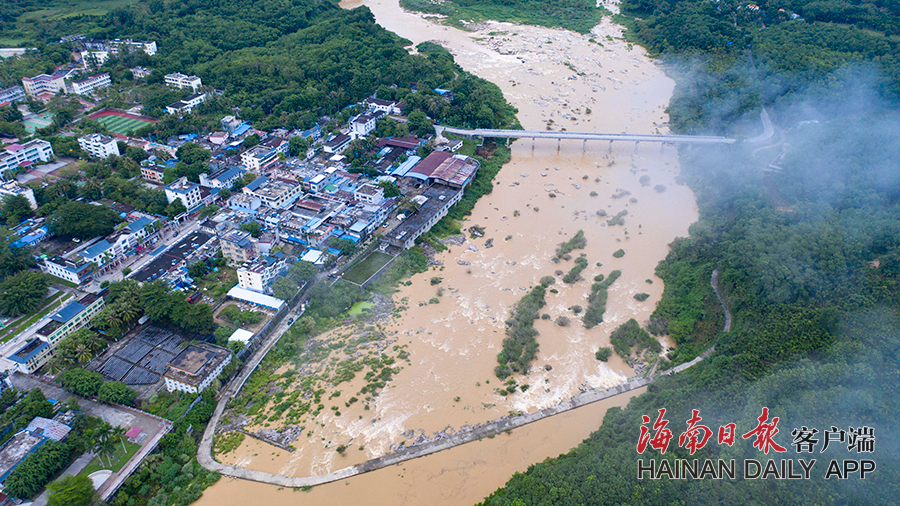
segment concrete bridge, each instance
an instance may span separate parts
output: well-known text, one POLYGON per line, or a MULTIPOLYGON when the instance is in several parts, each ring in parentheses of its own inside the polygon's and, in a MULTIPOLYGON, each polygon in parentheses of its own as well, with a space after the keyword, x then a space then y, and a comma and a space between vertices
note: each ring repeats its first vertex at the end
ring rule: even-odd
POLYGON ((635 147, 642 142, 660 143, 661 145, 670 144, 707 145, 736 143, 736 139, 718 136, 670 135, 598 133, 590 132, 544 131, 513 130, 497 129, 463 129, 436 125, 435 129, 438 136, 448 133, 472 138, 476 137, 514 139, 522 138, 541 139, 558 139, 558 146, 561 140, 582 140, 585 148, 587 141, 610 141, 610 149, 614 141, 635 142, 635 147))

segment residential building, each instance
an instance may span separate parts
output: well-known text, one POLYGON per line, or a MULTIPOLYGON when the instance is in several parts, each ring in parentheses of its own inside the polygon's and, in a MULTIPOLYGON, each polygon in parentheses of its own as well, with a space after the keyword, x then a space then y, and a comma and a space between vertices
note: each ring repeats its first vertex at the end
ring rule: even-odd
POLYGON ((0 483, 2 483, 19 464, 29 455, 42 446, 47 439, 41 436, 32 433, 26 430, 21 430, 11 437, 0 449, 0 483))
POLYGON ((182 177, 164 188, 168 203, 170 204, 176 200, 180 200, 186 209, 190 210, 199 205, 201 201, 200 185, 189 181, 186 177, 182 177))
POLYGON ((385 100, 374 98, 368 98, 363 102, 367 107, 375 111, 381 111, 387 114, 401 114, 401 109, 405 102, 399 102, 392 100, 385 100))
POLYGON ((131 39, 119 40, 121 39, 114 39, 107 42, 108 47, 114 52, 127 52, 140 50, 150 56, 157 54, 157 45, 155 41, 135 41, 131 39))
POLYGON ((285 156, 289 156, 289 143, 288 139, 277 135, 273 135, 262 140, 259 145, 268 147, 274 150, 276 154, 280 154, 285 156))
POLYGON ((366 183, 358 187, 354 192, 354 199, 358 201, 370 204, 380 204, 384 197, 384 189, 380 186, 370 184, 366 183))
POLYGON ((17 101, 25 99, 25 94, 24 90, 22 86, 15 86, 1 90, 0 91, 0 106, 6 105, 17 101))
POLYGON ((376 128, 376 121, 377 117, 364 114, 358 116, 352 120, 350 124, 351 132, 357 137, 365 137, 376 128))
POLYGON ((47 342, 35 337, 34 337, 8 357, 15 365, 18 370, 27 374, 31 374, 35 372, 48 361, 51 355, 51 347, 47 342))
POLYGON ((228 168, 226 167, 214 172, 210 174, 200 174, 200 185, 206 187, 219 189, 224 188, 231 188, 237 180, 241 178, 246 172, 242 167, 234 167, 228 168))
POLYGON ((101 267, 112 261, 116 257, 113 244, 105 239, 101 239, 94 244, 78 253, 78 256, 84 259, 85 262, 92 263, 99 267, 101 267))
POLYGON ((418 211, 408 217, 399 225, 392 230, 387 238, 393 245, 407 249, 413 247, 417 238, 429 230, 438 221, 447 214, 448 210, 462 198, 464 191, 441 185, 435 185, 428 188, 420 195, 414 198, 419 206, 418 211))
POLYGON ((233 195, 228 199, 228 207, 233 210, 245 212, 249 214, 255 214, 262 205, 261 199, 253 194, 241 192, 233 195))
POLYGON ((142 67, 138 66, 130 69, 132 73, 134 79, 142 79, 148 77, 152 73, 152 69, 142 67))
POLYGON ((33 210, 37 210, 37 205, 32 188, 22 185, 15 181, 7 181, 9 182, 0 183, 0 197, 8 195, 20 195, 25 197, 33 210))
POLYGON ((5 147, 4 152, 0 153, 0 178, 7 179, 11 173, 17 170, 21 167, 26 167, 38 161, 44 162, 48 162, 52 160, 54 156, 54 152, 50 143, 40 139, 36 139, 23 144, 11 144, 5 147))
POLYGON ((326 141, 323 145, 323 148, 325 152, 334 154, 342 152, 349 144, 353 140, 351 136, 344 134, 339 134, 326 141))
POLYGON ((189 87, 196 93, 198 89, 203 85, 200 77, 196 76, 189 76, 179 73, 165 75, 165 83, 170 86, 176 87, 180 89, 189 87))
POLYGON ((231 362, 231 352, 224 348, 204 343, 188 344, 167 366, 167 370, 164 377, 168 392, 181 391, 192 393, 199 393, 206 389, 222 372, 225 366, 231 362))
POLYGON ((198 93, 190 96, 182 100, 180 100, 166 107, 167 114, 187 114, 191 113, 194 107, 205 101, 206 95, 205 93, 198 93))
POLYGON ((57 277, 79 285, 90 281, 93 276, 93 268, 90 263, 81 258, 67 259, 58 256, 54 256, 43 259, 39 266, 42 271, 57 277))
POLYGON ((302 189, 299 185, 292 185, 279 180, 268 180, 255 189, 249 190, 245 186, 244 192, 259 197, 262 203, 274 209, 278 209, 285 208, 294 202, 303 194, 302 189))
POLYGON ((153 164, 141 165, 141 175, 144 180, 154 183, 163 184, 165 167, 160 166, 153 164))
POLYGON ((99 89, 105 88, 111 86, 111 81, 109 73, 101 73, 71 83, 70 88, 71 92, 77 94, 82 95, 89 94, 99 89))
POLYGON ((236 130, 242 126, 245 123, 234 116, 225 116, 220 122, 224 130, 230 134, 235 134, 236 130))
POLYGON ((108 51, 98 50, 93 51, 82 51, 80 54, 82 62, 85 68, 93 67, 98 68, 108 61, 110 54, 108 51))
POLYGON ((219 238, 223 256, 230 259, 236 263, 242 264, 257 256, 256 246, 256 241, 249 232, 238 230, 232 230, 219 238))
POLYGON ((262 257, 250 263, 245 264, 237 270, 238 280, 238 285, 243 288, 261 293, 266 293, 269 285, 273 280, 285 271, 287 267, 285 256, 282 252, 276 252, 274 255, 262 257))
POLYGON ((278 151, 265 145, 260 144, 250 148, 241 154, 241 161, 247 169, 249 171, 257 173, 271 165, 278 160, 278 151))
POLYGON ((110 156, 121 156, 116 139, 102 134, 95 133, 79 137, 78 141, 80 148, 95 157, 104 159, 110 156))
POLYGON ((69 71, 58 71, 51 75, 43 74, 33 77, 22 77, 22 84, 25 92, 28 96, 35 97, 43 95, 54 95, 61 92, 64 93, 68 91, 64 80, 69 71))

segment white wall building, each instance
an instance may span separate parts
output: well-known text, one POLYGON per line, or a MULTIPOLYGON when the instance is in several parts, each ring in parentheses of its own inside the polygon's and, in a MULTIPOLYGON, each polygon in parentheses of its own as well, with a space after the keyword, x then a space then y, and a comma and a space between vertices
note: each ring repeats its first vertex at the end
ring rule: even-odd
POLYGON ((384 198, 384 189, 379 186, 366 183, 358 187, 354 192, 354 196, 355 200, 371 204, 380 204, 384 198))
POLYGON ((5 179, 9 178, 9 173, 15 171, 21 166, 40 161, 45 162, 51 161, 54 156, 54 152, 50 143, 40 139, 36 139, 23 144, 11 144, 5 147, 4 151, 0 153, 0 178, 5 179))
POLYGON ((242 288, 255 291, 261 293, 266 293, 268 285, 287 268, 285 257, 281 252, 275 255, 261 258, 251 263, 244 265, 237 270, 238 280, 238 285, 242 288))
POLYGON ((366 136, 376 128, 376 117, 363 114, 352 120, 350 125, 351 131, 357 138, 366 136))
POLYGON ((189 181, 186 177, 182 177, 164 188, 167 199, 170 204, 176 200, 181 200, 182 204, 189 210, 200 204, 201 198, 200 185, 189 181))
POLYGON ((7 195, 21 195, 25 197, 33 210, 37 209, 37 205, 33 190, 29 187, 22 185, 15 181, 11 181, 0 184, 0 198, 7 195))
POLYGON ((78 141, 80 148, 95 157, 104 159, 110 156, 121 156, 116 139, 105 135, 95 133, 79 137, 78 141))
POLYGON ((93 67, 98 68, 107 62, 110 56, 109 51, 82 51, 80 54, 84 68, 93 67))
POLYGON ((166 112, 170 114, 176 114, 191 113, 193 108, 205 101, 206 95, 205 93, 198 93, 190 96, 182 100, 180 100, 166 107, 166 112))
POLYGON ((190 344, 169 363, 164 378, 168 392, 179 391, 194 393, 199 393, 211 385, 214 380, 221 374, 225 366, 231 362, 231 352, 224 348, 204 343, 190 344))
POLYGON ((105 88, 111 86, 111 81, 109 73, 102 73, 77 81, 73 81, 70 85, 70 91, 76 94, 83 95, 91 93, 99 89, 105 88))
POLYGON ((195 76, 189 76, 179 73, 165 75, 165 82, 167 85, 179 88, 185 88, 190 87, 195 93, 202 85, 201 77, 195 76))
POLYGON ((278 150, 262 145, 256 145, 241 154, 241 161, 249 171, 259 173, 260 169, 269 165, 278 159, 278 150))

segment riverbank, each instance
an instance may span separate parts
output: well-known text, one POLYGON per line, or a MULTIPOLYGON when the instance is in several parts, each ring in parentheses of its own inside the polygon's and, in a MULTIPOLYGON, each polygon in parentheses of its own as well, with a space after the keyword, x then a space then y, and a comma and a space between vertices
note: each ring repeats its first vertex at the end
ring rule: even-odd
MULTIPOLYGON (((596 145, 569 142, 539 141, 514 143, 511 160, 496 178, 493 193, 481 199, 463 228, 479 225, 486 232, 438 255, 434 270, 415 276, 394 297, 395 303, 409 308, 384 327, 409 354, 409 361, 366 410, 361 402, 340 408, 340 417, 326 412, 294 445, 298 450, 288 455, 249 438, 234 452, 233 461, 252 469, 301 477, 323 473, 379 455, 418 436, 493 420, 512 412, 533 413, 588 389, 618 385, 636 373, 616 356, 602 364, 593 357, 598 346, 609 346, 609 333, 630 318, 646 321, 662 293, 662 283, 654 275, 655 265, 668 253, 667 245, 697 218, 692 192, 678 183, 678 162, 675 149, 596 145), (531 388, 504 397, 493 370, 511 308, 537 280, 549 274, 558 278, 544 310, 552 319, 535 322, 540 348, 533 373, 516 379, 531 388), (610 288, 605 321, 588 331, 570 308, 586 304, 592 278, 616 269, 624 274, 610 288), (554 248, 580 229, 585 230, 587 267, 581 282, 562 284, 556 271, 569 271, 573 262, 552 263, 554 248), (608 219, 626 210, 625 225, 609 225, 608 219), (552 322, 565 315, 573 321, 565 328, 552 322), (344 458, 334 449, 345 444, 353 456, 344 458), (633 298, 639 292, 650 295, 643 303, 633 298), (612 254, 621 248, 627 253, 619 259, 612 254)), ((592 35, 491 22, 475 33, 460 32, 401 11, 394 0, 367 2, 381 25, 416 43, 432 39, 448 48, 463 68, 498 84, 509 101, 519 109, 519 119, 525 129, 574 129, 604 132, 667 133, 665 108, 674 85, 642 51, 621 40, 621 29, 605 20, 592 35)), ((521 445, 517 470, 569 448, 580 440, 559 434, 559 424, 545 420, 512 432, 521 445), (533 443, 517 437, 527 429, 533 443)), ((603 418, 583 408, 562 416, 576 418, 571 430, 585 438, 603 418)), ((467 488, 492 490, 506 479, 502 473, 492 482, 476 456, 467 466, 482 484, 468 483, 467 488)), ((442 468, 446 452, 402 465, 420 470, 442 468)), ((364 476, 346 482, 364 496, 364 476)), ((216 497, 225 480, 206 493, 216 497)), ((323 393, 323 400, 340 388, 323 393)))

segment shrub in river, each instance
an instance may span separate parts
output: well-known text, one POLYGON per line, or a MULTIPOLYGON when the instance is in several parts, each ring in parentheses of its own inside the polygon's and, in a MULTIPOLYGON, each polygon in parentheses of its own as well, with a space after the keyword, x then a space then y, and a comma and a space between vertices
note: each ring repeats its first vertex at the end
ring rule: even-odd
POLYGON ((498 365, 495 369, 495 374, 499 379, 504 379, 514 373, 525 373, 536 355, 538 344, 535 338, 539 334, 534 328, 534 320, 539 317, 539 311, 545 304, 545 288, 539 285, 535 287, 518 302, 512 312, 511 316, 506 322, 506 333, 507 337, 503 340, 501 352, 497 355, 498 365))
POLYGON ((613 351, 610 347, 600 347, 595 354, 595 358, 603 362, 609 361, 608 360, 611 355, 613 351))
POLYGON ((628 358, 631 354, 632 348, 636 348, 636 352, 639 353, 646 349, 654 353, 659 353, 662 349, 660 343, 638 324, 635 319, 631 319, 612 332, 610 340, 617 354, 624 358, 628 358))
POLYGON ((586 241, 583 230, 578 230, 574 236, 568 240, 560 244, 556 251, 556 258, 562 258, 575 249, 583 249, 586 245, 586 241))
POLYGON ((645 293, 639 293, 635 295, 634 296, 635 299, 642 302, 649 298, 649 294, 645 293))
POLYGON ((583 309, 582 306, 578 305, 576 305, 569 308, 577 315, 581 313, 583 309))
POLYGON ((557 318, 555 322, 557 326, 564 327, 569 326, 570 322, 569 318, 565 316, 561 316, 557 318))
POLYGON ((621 275, 621 271, 615 270, 603 281, 592 284, 591 292, 588 299, 588 306, 584 313, 583 322, 584 327, 590 329, 603 321, 603 315, 605 310, 608 293, 607 292, 608 287, 621 275))
POLYGON ((613 257, 618 258, 620 258, 624 256, 625 255, 625 251, 622 249, 620 249, 613 253, 613 257))
POLYGON ((540 279, 540 284, 546 288, 555 283, 555 278, 552 276, 545 276, 540 279))
POLYGON ((581 279, 580 272, 584 270, 588 265, 587 259, 580 257, 575 260, 575 264, 569 272, 563 278, 563 282, 568 284, 572 284, 581 279))

